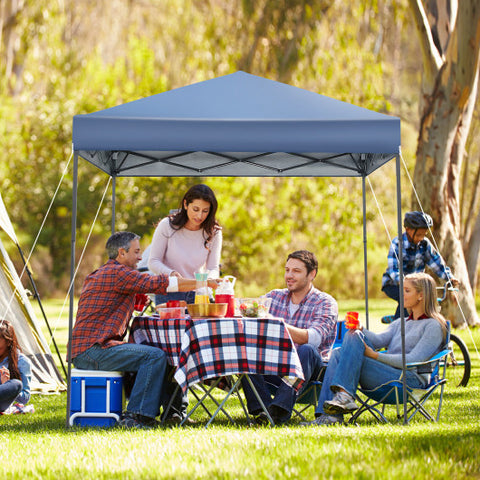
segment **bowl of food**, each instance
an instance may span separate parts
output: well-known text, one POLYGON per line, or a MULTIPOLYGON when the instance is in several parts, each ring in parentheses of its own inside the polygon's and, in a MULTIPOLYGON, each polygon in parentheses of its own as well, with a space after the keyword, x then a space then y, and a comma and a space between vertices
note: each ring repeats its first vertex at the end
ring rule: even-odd
POLYGON ((156 310, 160 317, 160 319, 181 319, 185 318, 185 307, 157 307, 156 310))
POLYGON ((188 304, 187 308, 189 315, 193 318, 209 318, 207 317, 216 318, 221 318, 225 317, 227 311, 228 303, 199 303, 197 304, 188 304))
POLYGON ((239 298, 239 308, 240 314, 244 317, 251 317, 255 318, 266 317, 269 315, 269 311, 272 299, 265 297, 260 297, 256 298, 239 298))

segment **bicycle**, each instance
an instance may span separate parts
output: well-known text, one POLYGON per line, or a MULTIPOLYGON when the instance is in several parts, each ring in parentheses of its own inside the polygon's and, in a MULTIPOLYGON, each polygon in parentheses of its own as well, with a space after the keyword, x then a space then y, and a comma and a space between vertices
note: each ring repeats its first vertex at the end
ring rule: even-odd
MULTIPOLYGON (((468 348, 463 340, 456 335, 451 333, 449 345, 450 353, 448 357, 446 377, 449 383, 455 386, 467 386, 470 378, 471 370, 471 360, 468 348)), ((437 298, 438 303, 441 304, 446 298, 448 292, 458 292, 458 288, 452 286, 451 282, 447 280, 442 287, 437 287, 437 290, 443 291, 442 296, 437 298)), ((394 315, 387 315, 381 318, 381 323, 388 324, 394 320, 394 315)))
MULTIPOLYGON (((451 333, 449 346, 450 352, 447 363, 447 370, 446 375, 448 382, 456 386, 467 386, 470 378, 471 370, 471 360, 468 348, 463 340, 456 335, 451 333)), ((452 286, 450 282, 446 282, 442 287, 437 287, 437 290, 443 291, 442 296, 436 299, 440 304, 445 300, 448 292, 458 292, 458 288, 452 286)))

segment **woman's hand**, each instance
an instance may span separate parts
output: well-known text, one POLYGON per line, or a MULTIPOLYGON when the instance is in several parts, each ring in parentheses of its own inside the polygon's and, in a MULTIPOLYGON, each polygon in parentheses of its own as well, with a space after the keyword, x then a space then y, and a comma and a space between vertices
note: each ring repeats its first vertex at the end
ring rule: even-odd
POLYGON ((3 366, 0 370, 0 383, 2 384, 10 380, 10 373, 8 368, 4 367, 3 366))
POLYGON ((367 358, 377 359, 378 357, 378 353, 369 346, 365 344, 364 356, 369 357, 367 358))
POLYGON ((169 276, 171 277, 174 276, 178 278, 183 278, 178 272, 174 271, 172 271, 169 276))
POLYGON ((214 290, 216 290, 218 287, 220 283, 220 279, 208 279, 207 282, 208 287, 209 287, 214 290))

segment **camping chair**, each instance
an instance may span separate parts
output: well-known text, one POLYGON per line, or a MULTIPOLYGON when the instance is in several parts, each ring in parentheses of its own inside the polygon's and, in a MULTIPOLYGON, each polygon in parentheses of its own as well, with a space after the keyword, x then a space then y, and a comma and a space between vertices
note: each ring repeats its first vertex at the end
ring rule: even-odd
MULTIPOLYGON (((443 397, 444 388, 446 381, 446 371, 447 357, 450 352, 448 345, 450 340, 450 322, 447 322, 447 332, 446 341, 441 352, 424 362, 407 363, 407 368, 417 368, 422 372, 431 372, 431 379, 429 384, 425 388, 415 389, 407 387, 406 391, 407 401, 407 413, 408 423, 419 411, 427 420, 434 421, 439 421, 443 397), (425 407, 427 401, 439 387, 440 391, 436 416, 429 413, 425 407)), ((367 399, 363 399, 357 394, 356 399, 361 405, 359 409, 354 413, 348 423, 355 423, 359 416, 368 411, 375 419, 381 423, 390 423, 385 415, 385 409, 386 405, 395 405, 398 419, 403 418, 403 383, 401 377, 400 379, 388 382, 372 390, 358 389, 367 399)))
MULTIPOLYGON (((296 416, 300 417, 301 421, 308 421, 303 414, 311 407, 316 408, 320 394, 323 378, 326 368, 326 366, 320 370, 318 377, 314 380, 311 380, 300 393, 295 403, 292 414, 296 416)), ((337 332, 336 337, 331 349, 338 348, 340 347, 343 341, 346 331, 345 321, 343 320, 337 322, 337 332)))

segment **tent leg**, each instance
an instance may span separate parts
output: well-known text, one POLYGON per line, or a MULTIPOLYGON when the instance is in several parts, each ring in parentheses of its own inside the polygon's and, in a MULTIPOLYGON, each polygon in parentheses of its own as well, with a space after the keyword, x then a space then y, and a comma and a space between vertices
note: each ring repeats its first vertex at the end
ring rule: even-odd
POLYGON ((399 302, 401 325, 402 348, 403 392, 404 424, 408 424, 407 407, 407 396, 406 392, 407 388, 406 381, 406 363, 405 340, 405 318, 404 311, 403 288, 403 256, 402 227, 401 195, 401 180, 400 155, 396 154, 396 182, 397 204, 397 224, 399 244, 399 253, 398 257, 399 267, 399 302))
POLYGON ((116 176, 112 176, 112 209, 111 230, 111 234, 115 233, 115 227, 116 207, 116 201, 115 203, 116 197, 116 176))
POLYGON ((69 309, 68 346, 67 351, 68 372, 67 379, 67 397, 66 420, 66 427, 69 428, 69 419, 71 407, 71 347, 73 323, 74 301, 74 295, 75 261, 76 226, 77 220, 77 202, 78 180, 78 152, 74 151, 72 199, 72 214, 71 237, 71 257, 70 280, 69 294, 70 298, 69 309))
POLYGON ((363 235, 364 257, 364 264, 365 286, 365 300, 366 322, 366 328, 369 329, 369 313, 368 290, 368 274, 367 251, 367 235, 366 212, 366 178, 365 173, 362 177, 362 195, 363 217, 363 235))

